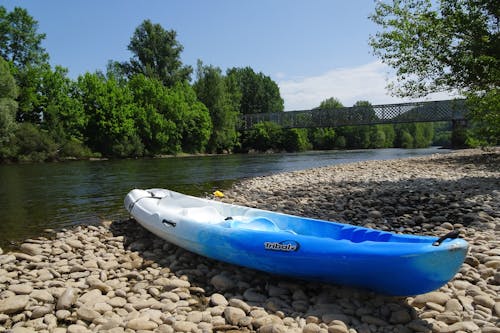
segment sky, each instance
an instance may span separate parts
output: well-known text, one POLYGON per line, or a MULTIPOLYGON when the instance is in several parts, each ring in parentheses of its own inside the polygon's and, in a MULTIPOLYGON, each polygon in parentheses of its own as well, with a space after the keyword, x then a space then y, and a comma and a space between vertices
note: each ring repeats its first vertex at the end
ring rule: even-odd
MULTIPOLYGON (((393 76, 393 71, 374 56, 368 43, 369 37, 377 32, 378 28, 368 17, 374 10, 376 0, 142 0, 45 0, 0 0, 0 4, 10 12, 15 6, 25 8, 38 22, 38 32, 47 34, 42 46, 49 52, 51 65, 60 65, 69 69, 69 76, 73 79, 86 72, 104 70, 109 60, 126 61, 133 55, 126 49, 135 30, 146 18, 161 25, 165 30, 176 30, 178 42, 184 47, 181 57, 182 62, 195 68, 198 58, 206 65, 217 66, 225 72, 228 68, 248 66, 271 77, 278 85, 285 104, 285 111, 310 109, 318 106, 322 100, 332 97, 338 98, 347 107, 360 100, 367 100, 374 104, 406 102, 411 100, 391 96, 385 87, 393 76)), ((429 96, 424 100, 450 99, 450 95, 443 93, 429 96)))

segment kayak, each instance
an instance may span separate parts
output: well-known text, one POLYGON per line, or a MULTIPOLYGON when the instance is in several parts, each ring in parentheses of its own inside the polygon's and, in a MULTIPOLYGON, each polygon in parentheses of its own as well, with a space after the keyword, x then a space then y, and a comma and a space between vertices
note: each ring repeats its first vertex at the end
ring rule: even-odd
POLYGON ((390 295, 404 296, 425 293, 441 287, 454 277, 464 261, 469 245, 454 232, 440 237, 399 234, 335 222, 302 217, 225 203, 215 200, 199 198, 164 189, 134 189, 127 194, 124 201, 125 207, 132 217, 145 228, 163 239, 187 250, 213 259, 287 277, 359 287, 390 295))

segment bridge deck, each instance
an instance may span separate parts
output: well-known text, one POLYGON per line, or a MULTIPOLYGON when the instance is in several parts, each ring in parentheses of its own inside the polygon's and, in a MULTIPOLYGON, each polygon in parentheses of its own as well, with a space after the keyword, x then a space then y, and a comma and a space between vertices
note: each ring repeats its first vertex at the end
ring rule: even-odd
POLYGON ((394 124, 399 123, 422 122, 450 121, 465 119, 465 115, 468 111, 464 100, 451 100, 381 105, 353 107, 349 107, 334 109, 317 109, 301 111, 294 111, 243 115, 241 118, 241 129, 246 130, 251 128, 254 124, 265 121, 276 123, 285 128, 308 128, 335 127, 357 125, 394 124))

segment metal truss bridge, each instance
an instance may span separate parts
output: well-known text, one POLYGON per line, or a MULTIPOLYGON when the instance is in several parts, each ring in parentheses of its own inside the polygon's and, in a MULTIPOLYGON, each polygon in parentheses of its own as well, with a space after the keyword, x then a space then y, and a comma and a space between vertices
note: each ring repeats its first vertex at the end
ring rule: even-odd
POLYGON ((367 106, 358 106, 333 109, 317 109, 301 111, 293 111, 270 113, 265 113, 242 115, 240 119, 240 129, 247 130, 259 122, 272 122, 278 124, 284 128, 322 128, 361 125, 392 124, 420 122, 433 122, 444 121, 463 122, 468 111, 465 101, 462 99, 452 100, 391 104, 367 106))

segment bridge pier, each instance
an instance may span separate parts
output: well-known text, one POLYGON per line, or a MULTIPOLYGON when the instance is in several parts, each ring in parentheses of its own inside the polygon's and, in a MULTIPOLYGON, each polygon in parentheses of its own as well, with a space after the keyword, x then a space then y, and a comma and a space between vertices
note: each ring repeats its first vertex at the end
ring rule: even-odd
POLYGON ((456 148, 457 149, 462 148, 466 148, 467 146, 466 142, 467 138, 467 133, 468 121, 465 119, 453 119, 452 122, 452 127, 451 144, 452 148, 456 148))

